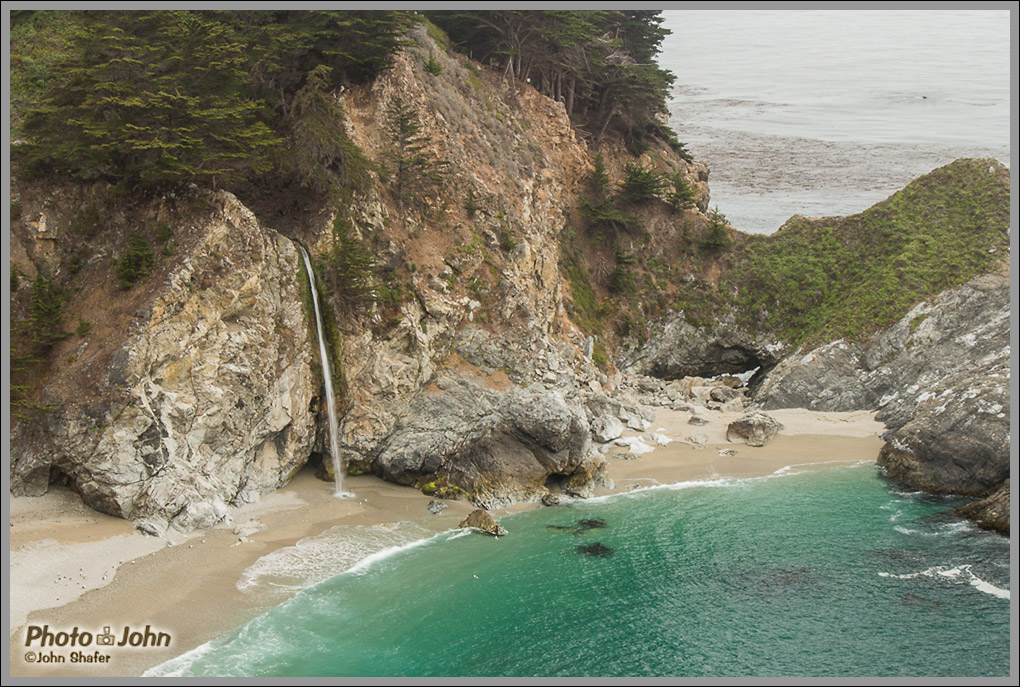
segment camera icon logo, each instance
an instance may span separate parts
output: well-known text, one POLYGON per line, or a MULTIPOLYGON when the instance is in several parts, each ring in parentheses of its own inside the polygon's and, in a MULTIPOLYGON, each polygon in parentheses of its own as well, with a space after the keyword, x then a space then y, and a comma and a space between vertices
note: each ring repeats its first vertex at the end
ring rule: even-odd
POLYGON ((115 635, 111 633, 111 629, 110 626, 105 626, 102 634, 96 634, 96 641, 97 645, 114 645, 115 641, 115 635))

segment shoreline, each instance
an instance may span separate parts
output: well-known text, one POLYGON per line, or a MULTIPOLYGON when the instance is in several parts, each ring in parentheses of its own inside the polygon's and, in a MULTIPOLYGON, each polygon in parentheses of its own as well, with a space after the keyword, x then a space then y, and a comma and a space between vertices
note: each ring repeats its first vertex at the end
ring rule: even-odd
MULTIPOLYGON (((10 497, 10 668, 12 676, 134 676, 220 636, 292 596, 301 586, 253 583, 246 592, 238 588, 245 572, 268 556, 301 553, 299 544, 328 546, 328 531, 336 526, 358 526, 390 536, 402 522, 422 538, 455 528, 474 507, 467 501, 444 501, 449 507, 437 516, 425 509, 432 497, 370 476, 347 476, 344 488, 357 496, 353 499, 336 499, 330 484, 316 479, 310 467, 304 469, 287 485, 256 502, 230 511, 234 522, 166 540, 135 533, 130 522, 92 511, 68 490, 53 490, 43 497, 10 497), (49 632, 80 630, 100 634, 108 625, 119 643, 126 627, 144 634, 145 628, 170 635, 170 646, 79 646, 84 656, 109 655, 108 662, 71 663, 72 646, 47 647, 37 653, 65 657, 65 663, 27 662, 25 655, 38 650, 38 643, 25 647, 27 626, 49 626, 49 632)), ((875 461, 883 442, 878 436, 885 428, 869 412, 821 413, 797 409, 769 411, 785 428, 764 447, 756 448, 725 441, 726 425, 740 413, 714 413, 706 426, 687 425, 689 414, 660 408, 648 432, 624 432, 627 437, 640 436, 656 450, 628 459, 616 456, 627 447, 611 446, 607 459, 612 488, 596 487, 596 498, 643 487, 720 478, 765 476, 790 467, 807 467, 875 461), (650 436, 658 432, 673 440, 665 446, 656 445, 650 436)), ((497 520, 512 513, 543 507, 534 502, 491 511, 497 520)), ((381 549, 368 547, 343 567, 322 574, 339 574, 381 549)))

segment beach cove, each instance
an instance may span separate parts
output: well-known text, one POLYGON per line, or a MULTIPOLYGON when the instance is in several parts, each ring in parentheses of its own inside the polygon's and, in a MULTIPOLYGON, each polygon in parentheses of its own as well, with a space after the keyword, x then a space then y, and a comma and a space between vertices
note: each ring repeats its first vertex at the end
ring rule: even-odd
MULTIPOLYGON (((69 492, 56 490, 41 499, 11 497, 11 671, 25 675, 134 675, 209 641, 283 601, 301 588, 338 574, 387 546, 396 546, 452 529, 474 508, 465 501, 445 501, 449 507, 436 517, 426 510, 430 498, 413 489, 387 483, 370 476, 348 477, 345 487, 357 495, 353 500, 334 499, 329 483, 318 480, 307 468, 288 486, 232 513, 233 524, 166 540, 135 533, 128 522, 91 511, 69 492), (53 628, 112 629, 150 625, 172 635, 170 647, 111 648, 111 661, 101 664, 29 664, 24 662, 26 627, 46 624, 53 628), (245 573, 272 559, 293 564, 291 588, 245 584, 245 573), (320 562, 314 552, 302 558, 301 547, 336 526, 350 530, 353 538, 334 532, 333 546, 348 545, 350 551, 332 551, 320 562), (267 527, 242 537, 233 531, 253 519, 267 527), (372 528, 385 533, 371 541, 372 528), (39 570, 46 570, 50 579, 40 580, 39 570)), ((792 466, 806 468, 842 463, 873 462, 882 443, 878 436, 883 426, 869 413, 815 413, 799 410, 773 412, 786 428, 764 447, 754 448, 725 441, 726 414, 697 429, 686 424, 690 414, 659 408, 653 428, 680 440, 695 429, 708 435, 704 449, 679 440, 633 459, 609 459, 609 473, 614 489, 598 488, 599 496, 642 487, 721 478, 765 476, 792 466), (720 450, 734 450, 736 455, 720 455, 720 450)), ((506 514, 542 507, 537 504, 520 504, 492 513, 498 519, 506 514)))

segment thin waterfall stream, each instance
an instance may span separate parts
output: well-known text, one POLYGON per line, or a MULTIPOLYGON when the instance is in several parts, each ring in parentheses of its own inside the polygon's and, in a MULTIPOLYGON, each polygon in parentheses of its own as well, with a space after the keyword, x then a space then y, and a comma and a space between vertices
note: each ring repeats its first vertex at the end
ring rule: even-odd
POLYGON ((335 400, 332 385, 332 373, 325 339, 323 322, 316 288, 314 272, 308 253, 301 244, 297 243, 306 267, 315 315, 320 357, 327 405, 329 442, 335 480, 335 496, 340 497, 353 497, 354 495, 343 490, 343 478, 338 441, 338 424, 335 400))

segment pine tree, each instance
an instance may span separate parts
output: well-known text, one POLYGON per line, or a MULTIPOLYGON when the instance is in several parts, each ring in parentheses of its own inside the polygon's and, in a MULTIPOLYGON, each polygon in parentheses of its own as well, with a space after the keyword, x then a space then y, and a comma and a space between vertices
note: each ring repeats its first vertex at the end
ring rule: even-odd
POLYGON ((677 171, 667 176, 671 186, 664 200, 675 210, 679 210, 693 208, 696 204, 696 195, 686 178, 681 172, 677 171))
POLYGON ((300 184, 320 193, 336 197, 342 194, 349 196, 351 192, 365 186, 372 165, 358 147, 346 134, 342 124, 346 116, 339 101, 333 96, 330 81, 332 68, 320 64, 308 74, 305 84, 294 97, 288 124, 288 145, 281 154, 281 170, 295 177, 300 184))
POLYGON ((404 202, 421 193, 439 186, 444 180, 449 162, 438 158, 430 149, 431 137, 424 133, 414 108, 398 96, 392 100, 388 113, 386 127, 391 136, 394 149, 387 154, 395 180, 399 206, 403 208, 404 202))

